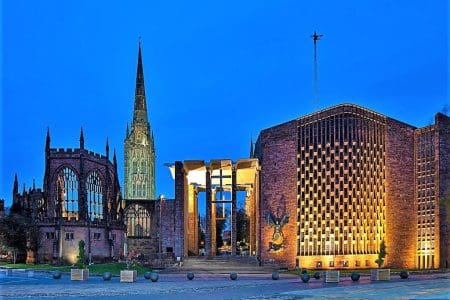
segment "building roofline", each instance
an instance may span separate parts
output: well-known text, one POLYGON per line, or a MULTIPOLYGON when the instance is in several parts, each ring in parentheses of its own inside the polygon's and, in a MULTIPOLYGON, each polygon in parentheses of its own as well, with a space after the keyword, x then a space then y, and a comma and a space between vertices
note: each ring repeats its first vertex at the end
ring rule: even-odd
POLYGON ((293 121, 300 121, 305 120, 309 118, 313 118, 317 116, 328 112, 334 110, 341 108, 351 108, 360 110, 371 114, 382 119, 388 120, 392 120, 410 127, 416 130, 418 127, 412 125, 402 121, 393 118, 365 107, 353 103, 349 103, 345 102, 347 103, 342 103, 325 108, 293 119, 261 130, 260 133, 265 131, 271 129, 284 125, 293 121))

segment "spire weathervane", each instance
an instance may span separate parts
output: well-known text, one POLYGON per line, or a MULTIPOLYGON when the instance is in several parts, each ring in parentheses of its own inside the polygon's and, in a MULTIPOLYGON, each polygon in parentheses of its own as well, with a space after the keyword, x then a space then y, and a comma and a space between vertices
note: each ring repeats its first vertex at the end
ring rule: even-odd
POLYGON ((315 30, 314 33, 311 37, 313 41, 314 45, 314 100, 314 110, 316 110, 318 105, 318 70, 317 51, 317 43, 323 36, 323 34, 318 34, 315 30))

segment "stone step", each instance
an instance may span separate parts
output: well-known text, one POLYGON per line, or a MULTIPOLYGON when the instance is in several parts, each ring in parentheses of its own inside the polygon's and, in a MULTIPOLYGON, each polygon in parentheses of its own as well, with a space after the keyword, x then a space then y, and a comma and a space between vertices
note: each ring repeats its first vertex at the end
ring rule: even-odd
POLYGON ((224 274, 232 272, 237 272, 243 274, 266 274, 278 269, 278 266, 269 266, 261 267, 256 257, 252 257, 246 256, 247 257, 235 256, 222 256, 208 257, 201 256, 197 257, 185 257, 181 265, 177 265, 177 264, 162 271, 164 273, 179 273, 179 274, 188 272, 214 274, 224 274))

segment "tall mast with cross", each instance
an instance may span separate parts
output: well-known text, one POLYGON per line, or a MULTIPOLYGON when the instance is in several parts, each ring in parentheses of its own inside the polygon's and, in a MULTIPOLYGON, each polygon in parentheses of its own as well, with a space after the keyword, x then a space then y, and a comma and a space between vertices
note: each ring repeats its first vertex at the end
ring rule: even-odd
POLYGON ((313 105, 313 109, 316 110, 318 109, 318 70, 317 51, 317 43, 323 36, 323 34, 318 34, 315 30, 314 33, 311 37, 313 41, 314 45, 314 79, 313 86, 314 92, 313 105))

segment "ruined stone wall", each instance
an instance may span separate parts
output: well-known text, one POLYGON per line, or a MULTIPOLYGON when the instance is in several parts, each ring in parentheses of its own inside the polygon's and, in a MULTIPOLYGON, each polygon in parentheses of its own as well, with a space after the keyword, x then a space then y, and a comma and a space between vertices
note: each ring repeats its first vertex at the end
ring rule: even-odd
POLYGON ((90 254, 94 261, 108 260, 123 254, 123 219, 118 209, 120 194, 120 190, 115 165, 109 161, 109 157, 83 149, 50 149, 47 143, 46 153, 46 169, 44 179, 44 190, 33 188, 20 194, 15 187, 14 203, 19 203, 20 213, 40 228, 42 238, 40 247, 37 254, 38 260, 50 262, 59 260, 60 254, 63 261, 74 263, 78 254, 78 241, 85 240, 86 257, 90 254), (57 207, 56 182, 58 175, 66 166, 72 169, 76 175, 78 184, 76 194, 78 198, 77 213, 67 218, 55 213, 57 207), (89 175, 95 171, 101 180, 102 205, 102 218, 89 219, 86 182, 89 175))
POLYGON ((297 211, 297 196, 296 192, 297 184, 297 121, 295 120, 262 131, 257 142, 257 148, 255 152, 258 156, 261 168, 260 177, 260 200, 259 221, 261 235, 258 249, 261 262, 264 264, 270 263, 274 261, 287 267, 295 267, 295 261, 297 237, 296 219, 297 211), (273 252, 269 251, 269 243, 272 242, 274 231, 266 221, 266 214, 271 213, 277 217, 281 217, 288 214, 291 220, 283 227, 282 231, 284 235, 284 249, 278 252, 273 252))
POLYGON ((57 195, 56 194, 56 182, 58 174, 64 167, 68 167, 72 169, 77 176, 78 182, 78 198, 79 219, 86 219, 89 202, 86 198, 86 181, 89 174, 95 171, 99 174, 101 180, 104 197, 103 204, 103 212, 105 217, 108 210, 108 201, 110 201, 109 207, 111 207, 110 218, 115 220, 118 204, 116 201, 117 195, 120 191, 118 184, 117 176, 114 165, 109 161, 107 157, 84 149, 50 149, 46 159, 48 163, 48 186, 44 186, 44 191, 48 196, 46 200, 46 204, 47 216, 51 218, 56 217, 55 212, 57 195))
POLYGON ((85 247, 86 259, 89 260, 89 252, 93 262, 102 262, 109 259, 118 258, 123 255, 123 230, 109 230, 103 227, 95 227, 90 229, 90 242, 89 239, 89 229, 85 226, 81 226, 75 222, 66 222, 61 225, 61 230, 57 230, 55 226, 49 225, 44 225, 40 226, 40 230, 42 238, 38 255, 40 262, 57 262, 59 257, 60 243, 62 243, 62 261, 72 264, 76 263, 79 249, 78 244, 80 240, 85 240, 85 247))
POLYGON ((164 200, 162 203, 162 229, 161 233, 162 245, 162 253, 174 253, 175 242, 176 238, 175 237, 175 221, 176 223, 175 214, 175 200, 164 200))
POLYGON ((388 254, 385 260, 385 266, 395 268, 414 268, 417 242, 417 203, 415 202, 414 158, 414 127, 405 124, 389 118, 387 118, 386 131, 385 161, 386 171, 386 184, 385 188, 386 196, 386 245, 388 254))

